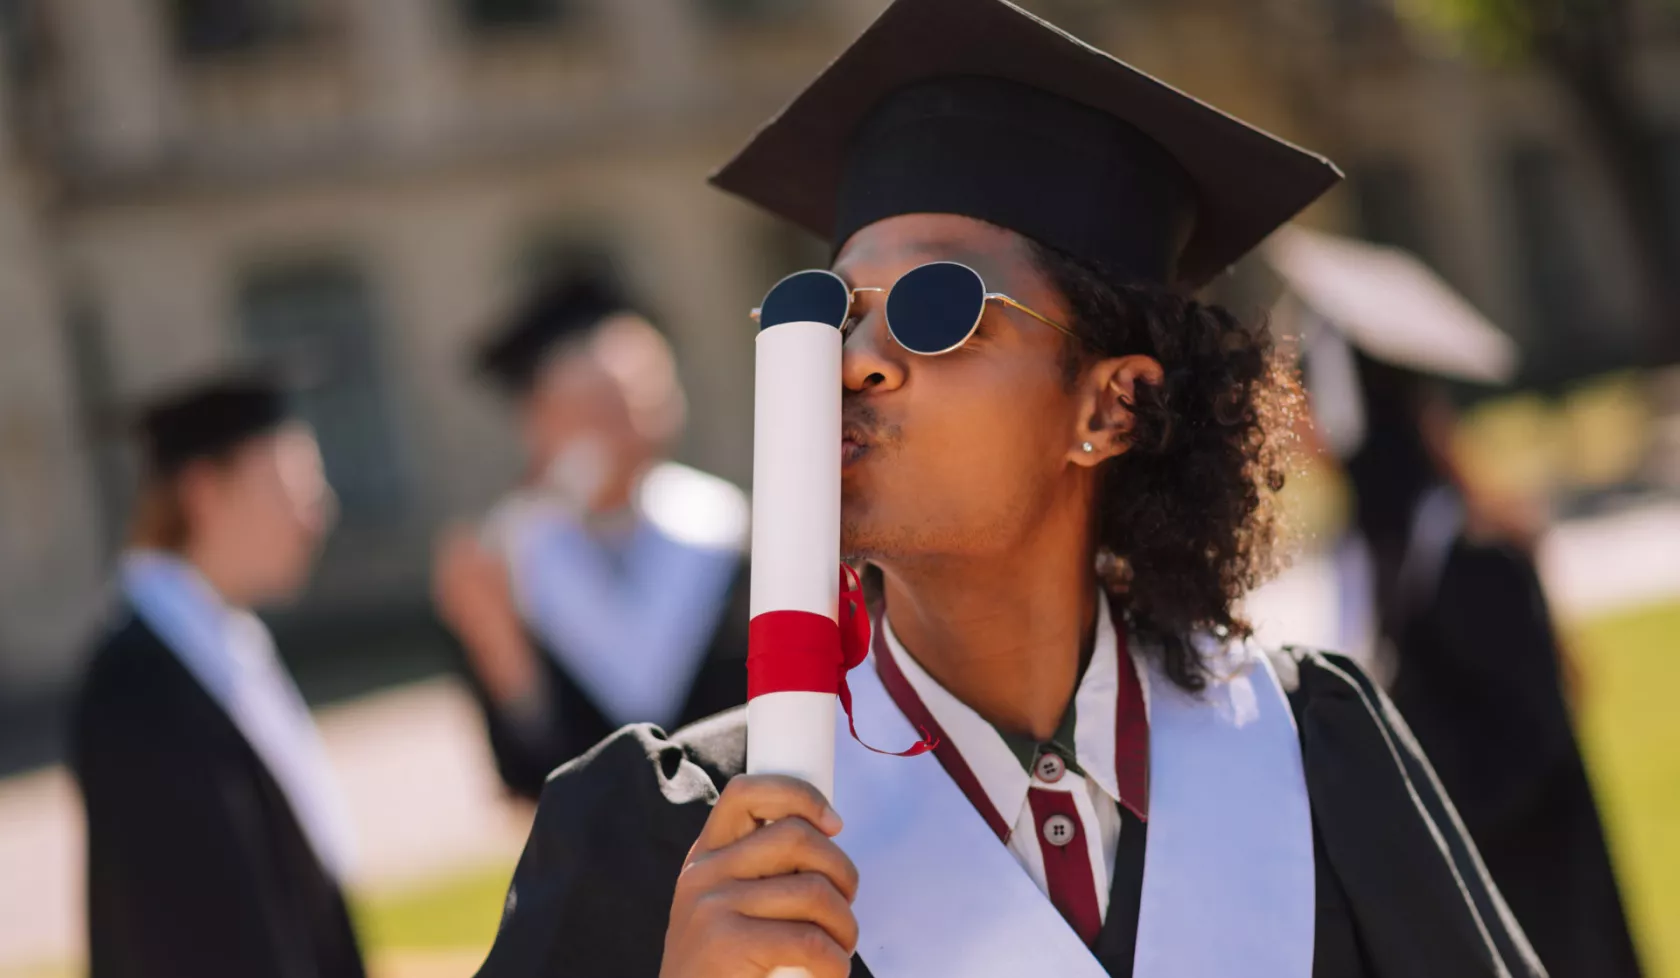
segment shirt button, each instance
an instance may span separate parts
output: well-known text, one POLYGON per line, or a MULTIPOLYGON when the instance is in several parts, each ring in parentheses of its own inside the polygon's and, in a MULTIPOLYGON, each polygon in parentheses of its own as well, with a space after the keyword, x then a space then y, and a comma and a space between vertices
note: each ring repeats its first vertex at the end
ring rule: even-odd
POLYGON ((1066 764, 1059 755, 1051 751, 1045 751, 1038 759, 1035 766, 1035 773, 1040 780, 1047 783, 1056 783, 1062 778, 1066 770, 1066 764))
POLYGON ((1070 843, 1076 837, 1076 826, 1074 821, 1066 815, 1057 814, 1051 816, 1045 820, 1041 828, 1043 838, 1053 846, 1062 847, 1070 843))

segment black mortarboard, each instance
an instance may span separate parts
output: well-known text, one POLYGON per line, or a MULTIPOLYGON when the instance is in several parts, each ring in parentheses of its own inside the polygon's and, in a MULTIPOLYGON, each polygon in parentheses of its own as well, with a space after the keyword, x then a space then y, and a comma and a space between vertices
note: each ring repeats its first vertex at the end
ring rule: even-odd
POLYGON ((147 468, 156 475, 172 475, 191 461, 219 456, 249 439, 273 431, 291 418, 287 380, 276 371, 252 369, 196 382, 158 398, 141 412, 139 425, 145 445, 147 468))
POLYGON ((1002 0, 896 0, 867 31, 711 178, 714 183, 840 245, 865 224, 906 212, 955 213, 986 220, 1139 280, 1193 289, 1217 275, 1341 178, 1333 165, 1190 97, 1002 0))
POLYGON ((562 341, 585 334, 610 316, 631 311, 633 306, 608 275, 592 272, 553 279, 534 292, 483 343, 476 358, 477 366, 510 393, 527 391, 546 356, 562 341))

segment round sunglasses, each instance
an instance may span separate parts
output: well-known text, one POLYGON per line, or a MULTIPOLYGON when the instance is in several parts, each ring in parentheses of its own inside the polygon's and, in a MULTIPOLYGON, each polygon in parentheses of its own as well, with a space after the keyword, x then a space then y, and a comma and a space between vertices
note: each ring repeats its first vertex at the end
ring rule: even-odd
POLYGON ((919 265, 903 274, 890 288, 868 287, 851 288, 832 271, 817 269, 794 272, 774 284, 752 316, 764 328, 788 322, 820 322, 842 329, 850 316, 857 292, 886 293, 885 314, 889 333, 905 350, 922 355, 940 355, 961 347, 976 331, 988 302, 996 301, 1020 311, 1070 337, 1078 338, 1070 329, 1051 320, 1005 294, 987 291, 981 276, 969 266, 950 260, 919 265))

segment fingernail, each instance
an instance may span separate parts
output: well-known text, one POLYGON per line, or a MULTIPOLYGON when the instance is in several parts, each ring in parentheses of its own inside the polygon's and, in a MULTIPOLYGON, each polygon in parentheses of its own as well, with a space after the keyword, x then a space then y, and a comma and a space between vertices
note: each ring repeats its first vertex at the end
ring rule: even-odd
POLYGON ((828 835, 833 836, 838 834, 843 828, 843 821, 837 812, 830 806, 825 808, 820 817, 819 828, 828 835))

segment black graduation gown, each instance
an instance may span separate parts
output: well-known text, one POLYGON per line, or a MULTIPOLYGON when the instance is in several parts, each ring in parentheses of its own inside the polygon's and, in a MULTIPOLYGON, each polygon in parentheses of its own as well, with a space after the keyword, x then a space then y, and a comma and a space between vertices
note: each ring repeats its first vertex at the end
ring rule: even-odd
POLYGON ((363 978, 364 969, 343 896, 312 850, 284 794, 232 721, 163 642, 132 614, 97 650, 73 710, 72 764, 83 795, 87 821, 87 886, 91 976, 105 978, 363 978))
MULTIPOLYGON (((514 794, 537 801, 549 773, 611 734, 618 727, 608 719, 540 638, 531 634, 529 639, 541 662, 549 710, 542 727, 536 731, 506 715, 490 696, 458 642, 454 643, 462 672, 482 710, 499 775, 514 794)), ((747 562, 744 558, 732 572, 734 577, 702 661, 685 698, 677 725, 681 727, 744 703, 746 688, 745 655, 749 615, 747 562)))
MULTIPOLYGON (((1317 914, 1314 976, 1321 978, 1543 975, 1502 903, 1414 740, 1383 695, 1347 659, 1316 653, 1290 652, 1296 678, 1290 699, 1300 730, 1317 850, 1317 914)), ((558 772, 545 788, 533 830, 514 877, 501 928, 479 978, 533 978, 543 975, 655 978, 676 877, 722 786, 745 766, 745 711, 734 711, 669 736, 648 726, 626 728, 558 772)), ((1128 822, 1122 832, 1109 914, 1093 951, 1110 975, 1131 975, 1146 836, 1141 823, 1128 822)), ((853 976, 868 976, 867 960, 853 961, 853 976)))
POLYGON ((1406 619, 1396 643, 1398 670, 1391 694, 1456 804, 1487 865, 1553 978, 1632 978, 1639 970, 1598 814, 1561 688, 1556 640, 1541 585, 1530 559, 1513 549, 1458 540, 1449 551, 1432 598, 1406 619))

